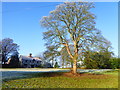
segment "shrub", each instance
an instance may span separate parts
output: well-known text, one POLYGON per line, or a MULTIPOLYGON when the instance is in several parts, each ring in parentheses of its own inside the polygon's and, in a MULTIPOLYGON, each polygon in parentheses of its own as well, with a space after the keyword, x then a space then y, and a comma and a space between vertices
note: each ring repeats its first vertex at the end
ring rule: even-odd
POLYGON ((114 69, 120 69, 120 58, 111 58, 110 60, 111 64, 111 68, 114 69))

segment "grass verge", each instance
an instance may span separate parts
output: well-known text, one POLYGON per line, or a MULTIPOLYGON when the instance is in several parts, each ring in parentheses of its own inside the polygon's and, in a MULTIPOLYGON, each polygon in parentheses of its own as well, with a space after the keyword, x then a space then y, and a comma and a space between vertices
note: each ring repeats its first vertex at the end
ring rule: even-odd
POLYGON ((28 77, 22 78, 17 78, 16 80, 16 78, 9 80, 4 80, 3 83, 2 88, 118 88, 118 71, 114 71, 112 72, 106 72, 98 74, 95 74, 83 73, 79 75, 75 76, 74 75, 70 73, 60 72, 51 72, 47 73, 49 72, 43 73, 33 73, 28 75, 28 77))

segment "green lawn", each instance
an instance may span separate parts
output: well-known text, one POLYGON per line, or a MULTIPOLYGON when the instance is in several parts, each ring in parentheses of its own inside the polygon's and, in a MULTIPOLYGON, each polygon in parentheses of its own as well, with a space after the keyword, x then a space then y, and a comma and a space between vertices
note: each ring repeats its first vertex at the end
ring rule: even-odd
POLYGON ((27 78, 8 80, 6 80, 4 81, 2 86, 4 86, 1 88, 118 88, 118 71, 113 71, 115 72, 110 72, 99 74, 92 74, 84 73, 86 74, 81 74, 81 76, 74 76, 68 73, 55 72, 53 73, 37 73, 29 75, 27 78))

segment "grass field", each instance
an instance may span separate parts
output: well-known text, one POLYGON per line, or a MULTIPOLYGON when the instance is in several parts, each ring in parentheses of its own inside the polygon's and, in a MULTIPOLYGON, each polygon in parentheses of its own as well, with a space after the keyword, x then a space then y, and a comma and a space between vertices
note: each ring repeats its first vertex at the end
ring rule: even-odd
POLYGON ((27 78, 21 78, 17 79, 5 80, 3 82, 2 88, 118 88, 118 71, 111 71, 113 72, 99 73, 95 74, 95 73, 93 74, 85 73, 75 76, 70 73, 66 72, 68 73, 62 72, 53 72, 37 73, 29 74, 27 78))

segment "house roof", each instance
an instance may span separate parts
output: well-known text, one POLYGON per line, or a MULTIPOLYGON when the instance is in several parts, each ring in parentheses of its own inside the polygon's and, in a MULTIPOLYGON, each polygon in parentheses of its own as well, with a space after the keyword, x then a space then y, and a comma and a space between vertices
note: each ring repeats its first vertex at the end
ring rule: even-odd
POLYGON ((41 59, 34 57, 31 58, 31 57, 20 55, 20 57, 21 59, 32 60, 34 59, 38 61, 43 61, 41 59))

